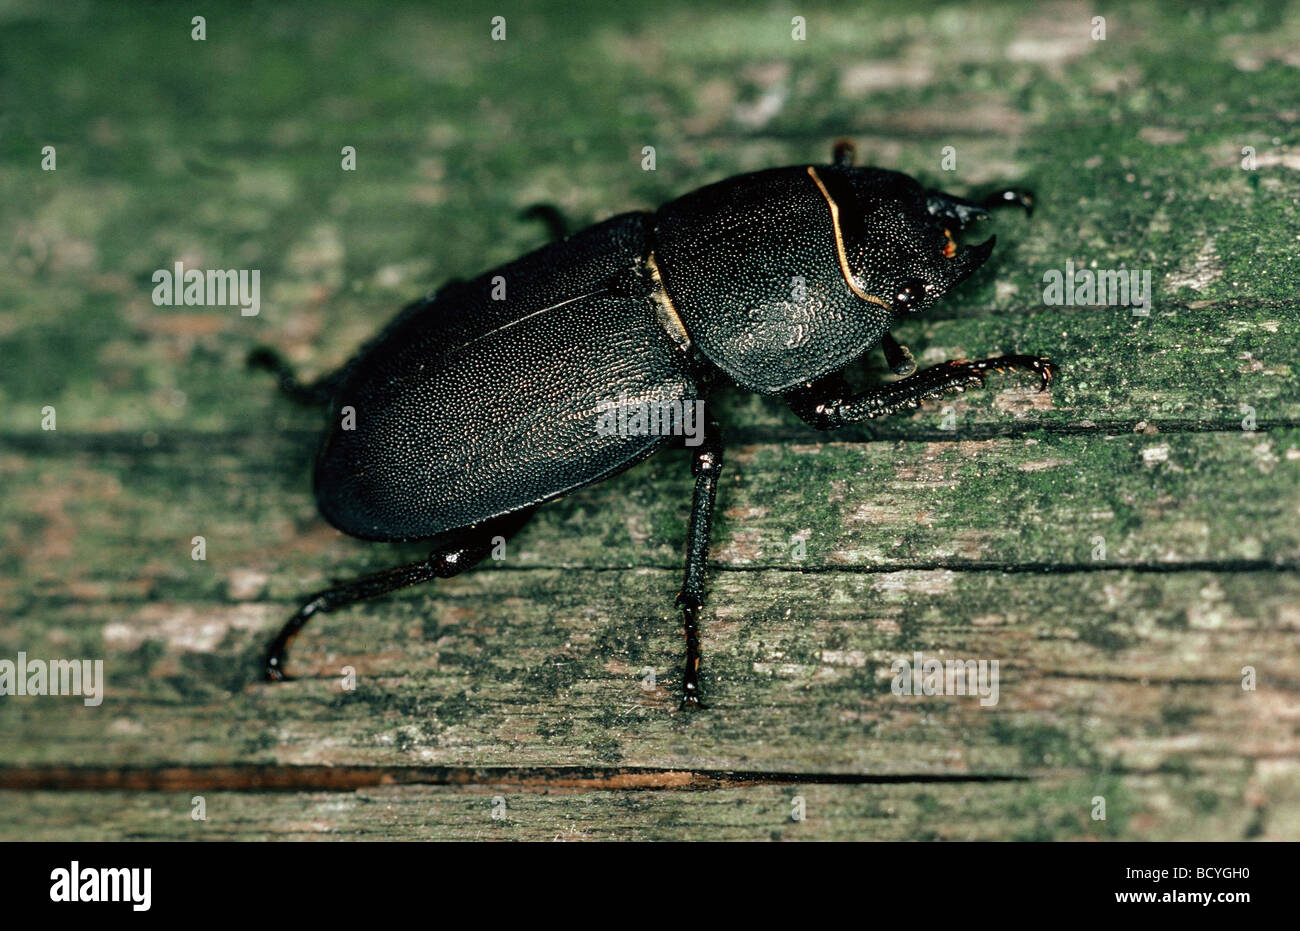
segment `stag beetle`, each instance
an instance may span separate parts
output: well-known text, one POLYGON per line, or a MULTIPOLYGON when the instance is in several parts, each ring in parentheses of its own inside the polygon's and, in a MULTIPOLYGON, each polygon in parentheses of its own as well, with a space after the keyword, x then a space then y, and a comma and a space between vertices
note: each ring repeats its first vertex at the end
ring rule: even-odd
MULTIPOLYGON (((626 470, 671 440, 663 433, 597 430, 596 423, 613 396, 644 402, 695 404, 723 377, 758 394, 781 397, 809 425, 823 431, 917 406, 921 400, 982 384, 985 372, 1021 369, 1037 373, 1043 391, 1057 370, 1049 358, 1020 355, 948 362, 918 371, 908 350, 889 335, 895 323, 927 309, 986 262, 995 240, 960 248, 953 235, 988 217, 988 207, 1014 204, 1032 212, 1032 194, 1008 189, 979 203, 925 188, 906 174, 855 165, 851 142, 839 142, 829 165, 797 165, 740 175, 693 191, 652 212, 627 212, 565 237, 557 211, 542 209, 559 240, 469 282, 455 282, 407 307, 345 366, 311 384, 302 384, 272 350, 255 350, 249 364, 276 372, 282 389, 300 401, 328 406, 331 421, 314 462, 314 494, 323 517, 344 533, 374 541, 428 541, 430 556, 316 593, 305 601, 267 648, 264 676, 284 680, 288 645, 313 615, 468 569, 491 553, 493 539, 517 532, 541 503, 626 470), (876 345, 900 379, 852 395, 841 373, 876 345)), ((694 493, 687 532, 684 582, 676 600, 683 614, 686 649, 682 708, 699 708, 699 633, 709 536, 723 454, 717 426, 709 419, 693 455, 694 493)))

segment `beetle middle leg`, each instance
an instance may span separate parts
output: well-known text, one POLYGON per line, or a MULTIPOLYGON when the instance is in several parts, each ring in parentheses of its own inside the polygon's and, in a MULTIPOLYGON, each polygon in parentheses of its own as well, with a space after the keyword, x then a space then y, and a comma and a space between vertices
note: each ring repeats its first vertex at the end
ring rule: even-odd
POLYGON ((292 641, 311 618, 318 614, 439 578, 449 578, 467 570, 490 554, 496 537, 508 537, 518 531, 531 516, 535 508, 528 508, 456 533, 424 559, 371 574, 317 593, 306 599, 269 645, 264 659, 263 674, 266 681, 282 681, 289 678, 285 672, 288 648, 292 641))
POLYGON ((881 346, 887 362, 894 374, 908 376, 914 373, 917 368, 914 358, 910 350, 895 340, 891 334, 887 333, 882 337, 881 346))
POLYGON ((1039 374, 1040 390, 1045 390, 1058 369, 1048 358, 1023 355, 1008 355, 982 360, 954 360, 922 370, 902 380, 874 387, 851 397, 839 397, 829 383, 819 383, 787 394, 786 399, 792 410, 804 421, 817 429, 827 430, 893 413, 907 407, 917 407, 922 400, 939 397, 951 391, 964 391, 967 387, 984 385, 984 374, 990 371, 1026 370, 1039 374))
POLYGON ((682 710, 705 708, 699 695, 698 674, 701 658, 698 625, 699 613, 703 603, 705 578, 711 526, 723 454, 720 432, 716 423, 711 420, 706 427, 704 441, 694 454, 692 469, 695 481, 687 538, 684 582, 675 602, 682 608, 686 649, 681 706, 682 710))

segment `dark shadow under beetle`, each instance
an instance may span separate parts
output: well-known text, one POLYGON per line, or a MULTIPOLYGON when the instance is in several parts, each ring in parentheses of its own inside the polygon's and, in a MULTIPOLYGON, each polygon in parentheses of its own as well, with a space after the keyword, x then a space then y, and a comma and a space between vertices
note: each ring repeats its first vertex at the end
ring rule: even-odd
MULTIPOLYGON (((268 680, 283 680, 289 644, 313 615, 465 570, 487 557, 497 540, 515 534, 543 501, 622 472, 676 438, 660 433, 596 429, 601 413, 616 403, 695 405, 723 378, 760 394, 782 397, 802 420, 820 431, 857 423, 982 383, 986 372, 1019 369, 1035 372, 1044 390, 1057 370, 1049 359, 1025 355, 951 361, 918 371, 910 352, 889 333, 896 321, 927 309, 986 262, 995 240, 961 248, 954 237, 1002 205, 1032 210, 1032 195, 1009 189, 978 203, 923 187, 905 174, 853 165, 853 146, 838 142, 831 164, 793 166, 740 175, 692 192, 654 211, 622 214, 569 236, 559 212, 542 205, 528 212, 549 226, 556 242, 468 282, 455 282, 411 305, 339 370, 309 385, 301 384, 276 354, 263 348, 250 355, 250 364, 278 373, 281 389, 299 401, 328 407, 331 420, 316 459, 313 490, 322 515, 339 530, 370 541, 428 541, 430 556, 321 591, 306 600, 267 648, 264 673, 268 680), (878 345, 900 380, 852 394, 843 371, 878 345)), ((711 525, 723 454, 718 425, 709 419, 693 452, 694 489, 680 594, 686 649, 682 707, 701 708, 699 627, 711 525)))

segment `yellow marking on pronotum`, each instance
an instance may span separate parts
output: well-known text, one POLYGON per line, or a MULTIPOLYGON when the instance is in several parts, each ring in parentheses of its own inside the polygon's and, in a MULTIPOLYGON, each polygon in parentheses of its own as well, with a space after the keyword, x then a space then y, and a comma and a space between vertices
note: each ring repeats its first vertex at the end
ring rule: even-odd
POLYGON ((647 257, 646 263, 654 283, 652 296, 659 319, 674 341, 683 349, 689 348, 691 339, 677 310, 668 294, 653 251, 647 257))
POLYGON ((852 292, 863 299, 886 308, 892 306, 883 300, 862 290, 855 282, 849 267, 841 230, 839 216, 839 208, 815 170, 811 165, 806 167, 809 175, 817 186, 828 205, 830 210, 839 264, 846 283, 852 292))

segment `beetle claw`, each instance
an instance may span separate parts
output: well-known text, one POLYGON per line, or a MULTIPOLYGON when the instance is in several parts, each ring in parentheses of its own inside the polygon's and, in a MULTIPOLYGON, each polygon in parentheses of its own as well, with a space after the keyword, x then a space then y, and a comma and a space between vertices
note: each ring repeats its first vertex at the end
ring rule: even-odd
POLYGON ((281 667, 271 664, 269 661, 264 668, 264 682, 288 682, 295 681, 297 677, 289 675, 281 667))
POLYGON ((707 710, 708 706, 704 704, 697 693, 685 693, 682 698, 679 707, 679 711, 688 712, 707 710))
POLYGON ((1044 357, 1037 360, 1040 365, 1039 369, 1040 379, 1040 383, 1039 392, 1046 391, 1058 371, 1058 366, 1049 359, 1044 357))
POLYGON ((296 677, 289 675, 285 670, 285 662, 287 658, 287 642, 282 642, 278 639, 268 649, 263 661, 263 682, 279 682, 294 681, 296 677))

